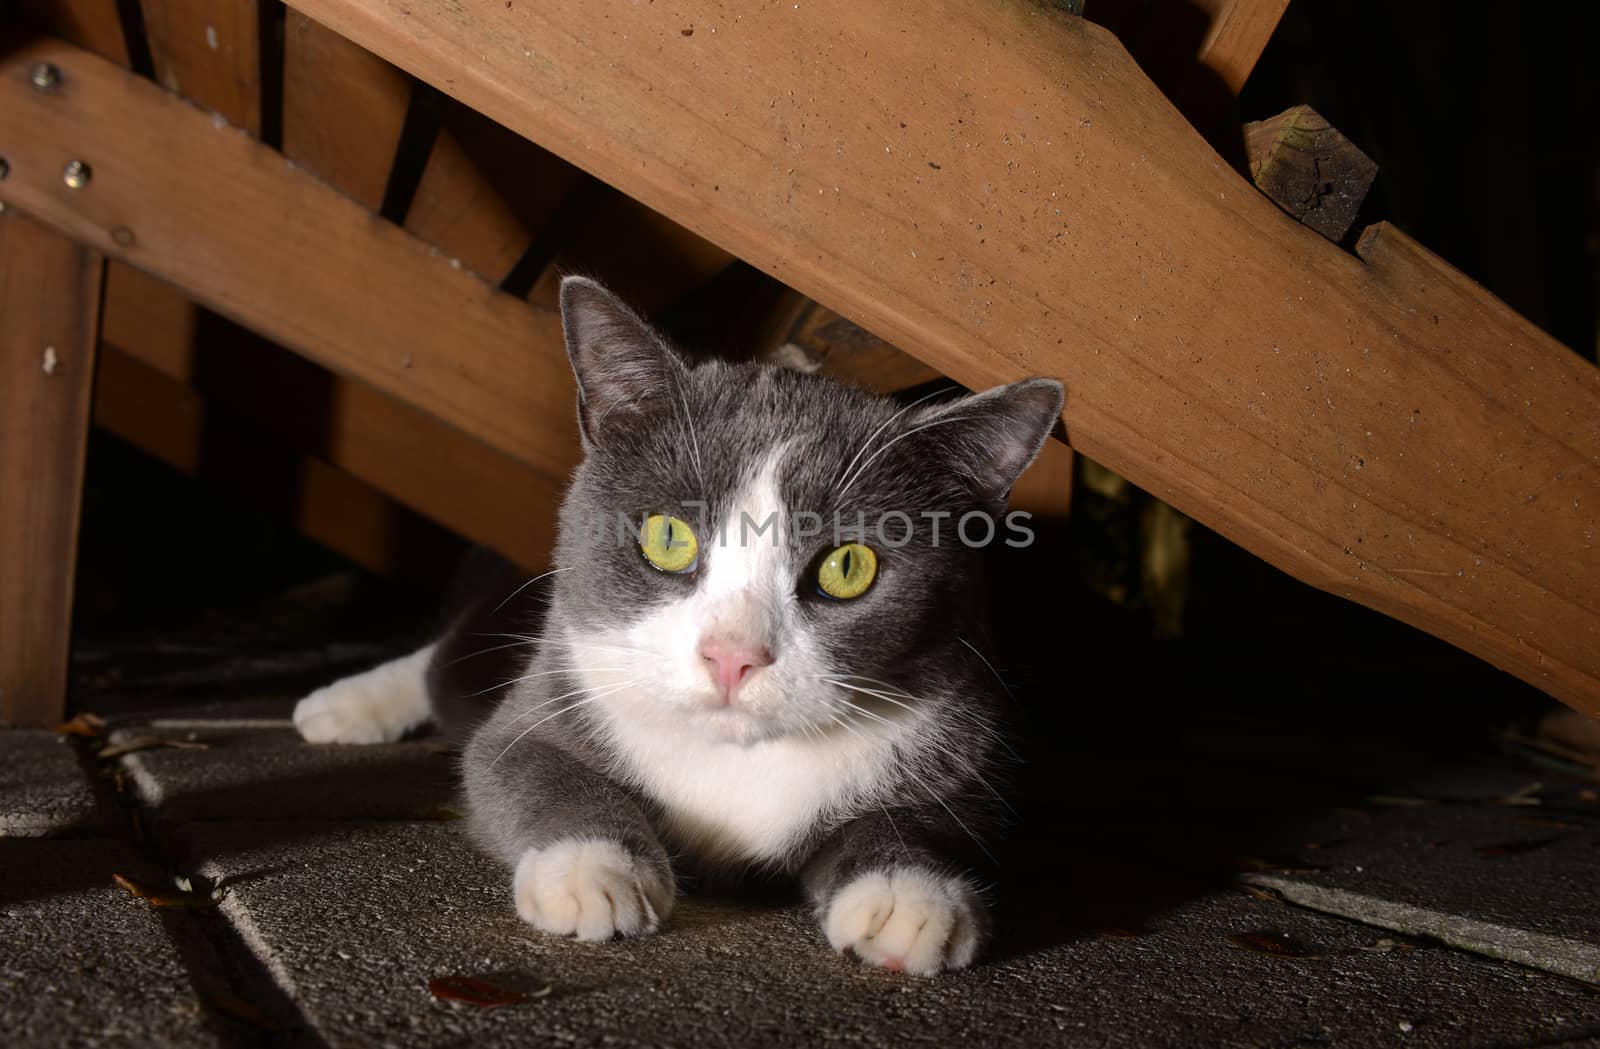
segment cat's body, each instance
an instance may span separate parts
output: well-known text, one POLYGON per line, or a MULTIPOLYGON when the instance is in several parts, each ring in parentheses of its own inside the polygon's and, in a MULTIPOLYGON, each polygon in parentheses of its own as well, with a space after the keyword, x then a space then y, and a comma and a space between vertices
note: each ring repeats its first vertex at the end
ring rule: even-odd
POLYGON ((969 964, 987 935, 986 909, 960 858, 995 824, 1001 688, 983 656, 978 513, 998 521, 1009 486, 1034 455, 1060 410, 1060 386, 1041 380, 941 404, 904 406, 830 381, 772 367, 709 362, 690 367, 622 305, 593 283, 569 279, 562 294, 586 451, 563 506, 555 572, 523 591, 502 583, 467 604, 433 646, 302 700, 295 722, 312 742, 364 742, 397 737, 429 720, 469 726, 462 767, 471 830, 485 848, 511 865, 517 911, 537 928, 594 939, 653 931, 670 913, 677 869, 756 869, 799 876, 833 946, 887 967, 925 973, 969 964))

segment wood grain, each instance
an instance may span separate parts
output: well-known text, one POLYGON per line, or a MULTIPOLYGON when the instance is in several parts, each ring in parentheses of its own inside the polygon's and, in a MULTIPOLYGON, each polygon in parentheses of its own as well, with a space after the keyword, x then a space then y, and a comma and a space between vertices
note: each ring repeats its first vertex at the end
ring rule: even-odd
POLYGON ((39 725, 59 722, 65 710, 72 604, 84 460, 88 429, 103 260, 99 255, 11 208, 0 214, 0 493, 0 569, 6 581, 0 588, 0 724, 39 725))
POLYGON ((22 206, 86 243, 177 284, 199 302, 341 373, 370 383, 512 455, 548 477, 564 477, 577 456, 572 383, 557 315, 503 294, 258 143, 114 66, 62 43, 38 40, 10 51, 0 63, 0 139, 6 142, 13 173, 0 183, 0 199, 22 206), (47 96, 29 89, 21 72, 38 60, 52 60, 71 73, 62 91, 47 96), (96 171, 90 186, 77 194, 63 187, 57 174, 67 156, 84 156, 96 171))
MULTIPOLYGON (((488 546, 532 570, 548 565, 561 484, 415 408, 362 383, 336 376, 267 343, 203 329, 205 314, 149 275, 125 268, 108 273, 101 341, 200 403, 212 417, 235 419, 251 433, 329 466, 471 540, 488 546)), ((363 510, 367 525, 336 548, 362 563, 397 570, 383 536, 410 531, 397 509, 390 524, 379 528, 377 507, 363 510), (363 533, 377 538, 366 554, 358 541, 363 533)), ((174 430, 135 421, 124 423, 123 435, 182 468, 200 453, 189 450, 198 438, 182 427, 174 430)), ((130 373, 122 367, 109 376, 112 382, 130 373)))
POLYGON ((1288 6, 1290 0, 1190 0, 1210 15, 1209 26, 1201 42, 1197 58, 1201 66, 1211 70, 1235 96, 1242 89, 1288 6))
POLYGON ((374 212, 380 207, 404 120, 410 93, 411 77, 297 11, 287 11, 285 32, 283 153, 374 212))
POLYGON ((1592 544, 1600 486, 1600 372, 1571 353, 1529 337, 1508 345, 1449 313, 1425 327, 1413 325, 1414 290, 1390 282, 1281 213, 1218 158, 1103 29, 1039 5, 935 1, 909 20, 879 6, 831 0, 756 8, 727 1, 601 9, 574 1, 484 8, 464 20, 448 0, 293 0, 296 7, 974 388, 1041 372, 1065 380, 1067 434, 1084 452, 1294 575, 1435 632, 1590 712, 1600 712, 1600 558, 1592 544), (1467 347, 1498 354, 1510 385, 1493 387, 1454 366, 1467 347), (1529 596, 1514 612, 1484 595, 1517 591, 1529 596), (1579 542, 1585 557, 1555 557, 1559 534, 1579 542), (1583 493, 1563 502, 1539 497, 1551 484, 1583 493), (1413 409, 1440 425, 1410 426, 1413 409))
POLYGON ((157 81, 168 89, 224 117, 231 124, 258 136, 261 129, 261 98, 259 16, 257 0, 141 0, 146 31, 157 81))

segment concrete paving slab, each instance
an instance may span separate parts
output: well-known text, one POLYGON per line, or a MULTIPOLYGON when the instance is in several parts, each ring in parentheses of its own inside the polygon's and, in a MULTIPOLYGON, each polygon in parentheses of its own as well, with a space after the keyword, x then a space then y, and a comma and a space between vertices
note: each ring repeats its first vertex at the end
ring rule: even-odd
POLYGON ((41 840, 0 839, 0 1039, 8 1045, 34 1047, 197 1047, 224 1044, 212 1030, 178 954, 164 930, 161 913, 112 884, 113 872, 154 884, 154 877, 123 842, 106 839, 41 840))
POLYGON ((102 835, 109 832, 106 815, 96 803, 94 792, 70 738, 46 730, 0 729, 0 837, 25 837, 55 835, 102 835))
POLYGON ((365 820, 450 818, 456 810, 453 757, 429 741, 367 746, 317 746, 304 743, 290 727, 258 722, 165 721, 114 731, 109 738, 114 744, 143 736, 205 744, 205 749, 150 748, 119 757, 140 799, 167 825, 197 820, 365 820))
POLYGON ((1354 810, 1332 817, 1310 831, 1296 854, 1308 869, 1253 873, 1247 878, 1301 905, 1410 934, 1431 936, 1453 945, 1590 982, 1600 982, 1600 811, 1591 817, 1580 808, 1512 805, 1398 805, 1375 811, 1354 810))
POLYGON ((863 968, 829 952, 805 908, 688 897, 665 933, 635 942, 595 945, 543 937, 521 924, 510 907, 507 871, 475 853, 453 824, 192 824, 180 834, 199 873, 226 886, 223 912, 329 1045, 845 1045, 1344 1046, 1515 1046, 1600 1036, 1600 994, 1552 976, 1435 946, 1386 947, 1375 930, 1229 890, 1178 900, 1149 915, 1136 932, 1042 934, 1035 906, 1016 907, 1030 928, 1011 931, 998 959, 965 973, 925 981, 863 968), (493 1009, 434 997, 428 982, 450 976, 473 977, 529 996, 519 1004, 493 1009), (1297 958, 1262 953, 1251 932, 1286 939, 1297 958))

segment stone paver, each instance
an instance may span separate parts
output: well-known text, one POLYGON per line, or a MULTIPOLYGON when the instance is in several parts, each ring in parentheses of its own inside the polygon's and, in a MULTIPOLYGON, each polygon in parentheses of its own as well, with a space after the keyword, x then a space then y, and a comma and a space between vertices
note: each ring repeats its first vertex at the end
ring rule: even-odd
POLYGON ((156 1045, 182 1047, 218 1045, 182 963, 163 928, 161 913, 112 884, 113 872, 154 884, 155 876, 124 843, 111 839, 11 839, 0 839, 0 1041, 12 1046, 141 1047, 156 1045))
POLYGON ((108 833, 110 825, 97 804, 91 787, 84 775, 75 749, 69 738, 46 730, 3 730, 4 751, 0 759, 0 837, 60 835, 96 835, 108 833))
POLYGON ((510 907, 506 871, 476 853, 453 824, 191 824, 179 835, 197 870, 227 888, 222 909, 330 1045, 809 1045, 1382 1046, 1512 1046, 1600 1036, 1600 994, 1555 977, 1440 947, 1382 948, 1372 929, 1229 890, 1191 897, 1150 916, 1136 934, 1070 934, 957 975, 924 981, 865 969, 828 952, 805 908, 686 899, 665 933, 636 942, 595 945, 545 938, 524 927, 510 907), (514 1006, 492 1009, 434 998, 427 983, 447 975, 475 977, 534 996, 514 1006), (1228 938, 1257 930, 1287 936, 1307 957, 1279 958, 1232 944, 1228 938))
POLYGON ((155 811, 164 823, 178 823, 196 820, 370 820, 449 817, 456 810, 453 756, 427 741, 371 746, 313 746, 304 744, 289 725, 271 722, 160 721, 113 732, 111 742, 142 736, 205 743, 208 749, 153 748, 127 754, 119 758, 141 801, 155 811))
POLYGON ((1395 806, 1369 815, 1356 811, 1340 815, 1307 833, 1320 838, 1315 849, 1300 848, 1298 855, 1312 869, 1257 873, 1251 880, 1305 906, 1406 933, 1431 936, 1457 946, 1591 982, 1600 982, 1600 806, 1591 817, 1577 807, 1462 805, 1395 806))

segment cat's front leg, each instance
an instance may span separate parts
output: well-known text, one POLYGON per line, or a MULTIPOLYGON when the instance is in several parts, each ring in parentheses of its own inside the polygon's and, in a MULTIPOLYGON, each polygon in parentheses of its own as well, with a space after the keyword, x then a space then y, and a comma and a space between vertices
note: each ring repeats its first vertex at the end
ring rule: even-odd
POLYGON ((897 827, 887 812, 857 818, 830 836, 804 866, 800 875, 831 947, 842 953, 850 953, 869 964, 919 976, 968 967, 987 944, 991 924, 986 904, 969 876, 939 858, 937 851, 916 838, 917 820, 903 816, 904 828, 897 827))
POLYGON ((648 934, 657 931, 673 910, 676 887, 669 859, 643 812, 617 785, 551 743, 515 738, 517 725, 498 715, 471 737, 462 760, 470 829, 483 844, 513 867, 512 896, 519 917, 546 933, 598 941, 648 934))

